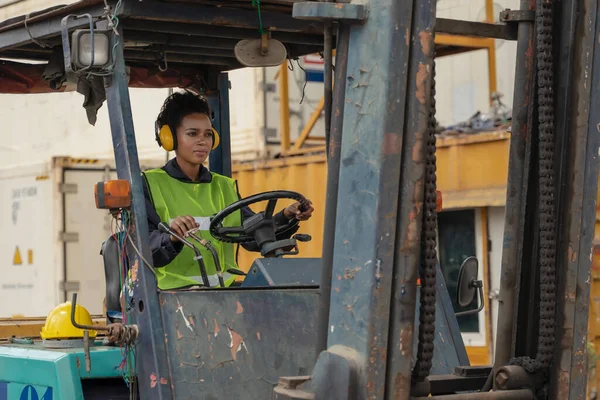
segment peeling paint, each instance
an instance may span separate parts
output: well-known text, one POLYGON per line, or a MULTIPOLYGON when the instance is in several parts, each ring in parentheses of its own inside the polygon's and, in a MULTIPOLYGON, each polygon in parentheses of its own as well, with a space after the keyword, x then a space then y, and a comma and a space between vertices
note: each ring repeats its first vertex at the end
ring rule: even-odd
POLYGON ((350 279, 354 279, 354 278, 356 274, 360 269, 360 267, 357 267, 351 270, 348 268, 346 268, 344 275, 344 279, 346 280, 350 279))
POLYGON ((214 336, 217 337, 220 330, 219 326, 216 320, 216 317, 214 320, 214 336))
POLYGON ((394 154, 400 154, 402 146, 401 136, 396 133, 387 133, 384 137, 383 144, 382 142, 383 148, 383 153, 387 155, 394 154))
POLYGON ((166 385, 168 382, 166 378, 162 377, 160 380, 160 383, 164 385, 166 385))
POLYGON ((206 318, 203 318, 203 323, 204 321, 205 328, 208 328, 208 326, 206 318))
POLYGON ((176 330, 178 340, 179 339, 183 338, 183 336, 180 332, 178 328, 176 330))
POLYGON ((376 287, 378 288, 380 287, 381 277, 381 265, 382 263, 380 259, 377 259, 376 262, 375 274, 376 282, 376 287))
MULTIPOLYGON (((412 151, 411 158, 413 162, 420 163, 425 161, 423 161, 424 155, 424 146, 423 133, 421 133, 423 132, 417 133, 412 151)), ((419 179, 414 182, 416 182, 418 182, 422 180, 420 177, 419 179)), ((416 183, 415 184, 417 187, 416 183)), ((417 195, 416 193, 415 196, 417 195)))
POLYGON ((261 340, 261 336, 260 332, 257 332, 256 335, 258 340, 260 341, 261 340))
POLYGON ((575 262, 577 259, 577 251, 576 253, 570 245, 568 248, 568 258, 570 261, 571 262, 575 262))
POLYGON ((424 31, 419 33, 419 37, 422 51, 426 56, 431 57, 433 54, 433 49, 434 47, 432 37, 432 33, 427 31, 424 31))
POLYGON ((405 249, 412 246, 418 239, 417 225, 416 214, 414 210, 409 214, 409 221, 407 229, 407 236, 404 244, 403 249, 405 249))
POLYGON ((427 100, 428 88, 429 77, 430 73, 428 65, 419 62, 418 70, 416 74, 416 87, 417 85, 416 94, 417 100, 423 105, 425 105, 427 100))
POLYGON ((237 354, 243 347, 248 354, 248 350, 244 342, 244 340, 240 334, 233 330, 227 325, 227 329, 230 336, 231 341, 230 346, 232 356, 234 361, 237 361, 237 354))
POLYGON ((410 381, 400 373, 398 373, 395 378, 394 387, 394 399, 401 399, 405 397, 408 392, 408 386, 407 382, 410 381))
POLYGON ((193 332, 194 332, 194 330, 188 319, 187 319, 185 315, 182 307, 178 300, 178 304, 177 311, 175 312, 180 312, 182 316, 187 327, 193 332))
POLYGON ((150 378, 150 384, 151 388, 154 388, 157 384, 157 376, 153 373, 151 373, 150 378))
POLYGON ((131 269, 131 278, 133 282, 137 282, 138 274, 139 261, 136 259, 131 269))
POLYGON ((189 315, 189 321, 191 326, 195 328, 195 322, 193 316, 194 315, 189 315))
POLYGON ((243 307, 239 301, 235 302, 237 303, 237 309, 236 313, 238 314, 242 314, 244 312, 244 308, 243 307))
POLYGON ((399 349, 403 356, 407 356, 412 349, 412 332, 413 328, 412 324, 407 324, 407 326, 401 329, 400 336, 399 349))

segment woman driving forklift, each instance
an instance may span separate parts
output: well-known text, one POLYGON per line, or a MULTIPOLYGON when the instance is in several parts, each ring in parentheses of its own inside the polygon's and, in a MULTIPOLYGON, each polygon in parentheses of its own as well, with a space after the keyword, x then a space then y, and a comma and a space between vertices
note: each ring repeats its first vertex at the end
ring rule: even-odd
MULTIPOLYGON (((144 189, 151 247, 159 288, 164 290, 199 285, 202 281, 194 251, 183 244, 177 237, 184 238, 189 231, 195 230, 209 242, 212 238, 209 231, 210 217, 230 205, 240 200, 236 180, 209 171, 204 165, 211 151, 219 145, 219 134, 212 128, 208 100, 188 91, 174 93, 166 99, 156 121, 155 136, 157 143, 166 150, 175 152, 176 157, 170 160, 161 168, 149 170, 144 173, 144 189), (167 224, 174 235, 158 228, 161 222, 167 224)), ((225 271, 238 268, 233 244, 214 240, 212 244, 216 251, 222 268, 226 288, 235 281, 235 275, 225 271)), ((314 209, 309 201, 308 207, 301 207, 297 201, 273 216, 276 225, 285 225, 295 218, 299 221, 309 220, 314 209)), ((229 226, 242 226, 244 220, 255 214, 249 207, 245 207, 224 219, 229 226)), ((217 270, 214 262, 207 251, 207 257, 202 257, 211 287, 218 286, 217 270)), ((255 242, 241 244, 248 251, 260 251, 255 242)))

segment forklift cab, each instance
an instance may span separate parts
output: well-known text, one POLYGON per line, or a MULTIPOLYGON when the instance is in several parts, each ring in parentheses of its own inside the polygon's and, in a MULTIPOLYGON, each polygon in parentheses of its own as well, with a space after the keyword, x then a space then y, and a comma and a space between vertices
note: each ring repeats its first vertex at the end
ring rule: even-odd
MULTIPOLYGON (((331 31, 323 43, 323 22, 292 18, 290 6, 267 4, 261 18, 275 31, 252 36, 254 10, 243 8, 226 11, 210 6, 178 3, 121 1, 104 5, 87 1, 34 15, 0 28, 0 36, 9 41, 15 37, 1 36, 2 29, 22 27, 32 45, 2 50, 3 54, 21 59, 40 59, 48 64, 6 63, 5 70, 35 77, 25 86, 15 79, 4 89, 18 92, 49 92, 77 84, 77 90, 86 97, 85 107, 91 122, 104 100, 108 108, 119 181, 126 182, 126 196, 111 196, 111 182, 98 183, 95 194, 98 208, 110 210, 118 221, 127 220, 134 235, 112 235, 100 246, 105 269, 107 326, 120 326, 118 330, 103 330, 109 339, 87 350, 91 355, 91 371, 98 367, 99 349, 120 346, 135 352, 137 390, 143 398, 270 399, 280 377, 310 375, 320 352, 326 348, 327 333, 336 329, 328 324, 331 281, 338 281, 333 292, 345 291, 355 282, 363 280, 361 268, 381 267, 376 260, 346 270, 331 277, 336 202, 327 201, 324 258, 285 258, 298 253, 297 243, 311 238, 298 233, 298 221, 280 227, 273 225, 272 218, 278 199, 306 200, 302 194, 286 191, 260 193, 238 201, 212 217, 210 231, 214 239, 238 243, 253 241, 262 249, 239 286, 225 288, 205 286, 158 291, 149 253, 145 212, 129 98, 128 87, 193 87, 208 97, 213 113, 213 125, 221 135, 221 145, 209 155, 210 170, 231 176, 231 169, 227 71, 235 68, 276 65, 299 56, 323 51, 329 66, 334 46, 340 58, 336 102, 343 102, 344 63, 349 59, 347 29, 336 34, 338 43, 333 46, 331 31), (223 227, 220 222, 234 210, 264 201, 266 210, 245 221, 241 227, 223 227), (217 15, 232 19, 229 23, 243 28, 222 27, 205 30, 217 15), (179 39, 193 31, 197 40, 185 44, 179 39), (213 47, 230 52, 224 58, 213 54, 213 47), (44 42, 43 49, 30 49, 44 42), (125 203, 114 205, 115 199, 125 203)), ((455 367, 470 365, 439 265, 437 265, 436 335, 432 374, 452 374, 455 367)), ((328 141, 338 156, 329 159, 328 198, 337 196, 341 130, 328 141)), ((348 297, 346 307, 349 313, 363 311, 359 295, 348 297)), ((420 318, 418 309, 410 321, 417 327, 420 318)), ((366 322, 357 317, 357 329, 364 329, 366 322)), ((416 335, 410 344, 416 354, 418 343, 416 335)), ((352 335, 352 326, 340 326, 347 334, 352 335)), ((74 318, 72 324, 88 330, 74 318)), ((96 371, 97 378, 107 377, 96 371)), ((331 114, 331 103, 325 113, 331 114)))
MULTIPOLYGON (((36 344, 0 344, 0 392, 15 381, 28 397, 36 385, 60 399, 82 398, 82 381, 102 383, 126 366, 130 392, 144 399, 429 399, 532 399, 539 394, 558 400, 584 398, 587 314, 597 178, 600 64, 598 0, 576 0, 572 2, 521 1, 522 10, 503 12, 501 24, 437 19, 435 1, 397 0, 321 2, 317 1, 207 2, 85 0, 7 21, 0 26, 0 56, 21 61, 1 63, 0 89, 8 94, 76 90, 83 94, 90 121, 106 99, 119 181, 128 183, 121 203, 108 207, 131 234, 104 245, 107 280, 115 283, 118 270, 120 289, 127 294, 122 320, 103 327, 82 325, 71 315, 73 325, 86 331, 96 329, 126 350, 102 343, 79 350, 43 350, 36 344), (158 290, 151 260, 146 215, 128 87, 195 87, 207 96, 214 114, 213 125, 222 136, 221 145, 210 158, 210 170, 231 175, 227 71, 245 66, 278 65, 288 59, 322 51, 325 62, 325 106, 328 164, 327 204, 322 260, 284 259, 294 241, 280 242, 268 220, 275 206, 271 194, 259 194, 268 204, 265 213, 228 232, 219 223, 219 215, 251 200, 243 199, 212 218, 211 229, 216 240, 257 240, 265 257, 255 262, 241 287, 158 290), (436 257, 436 201, 435 34, 442 32, 517 41, 517 64, 507 193, 499 319, 494 366, 470 367, 436 257), (47 374, 30 374, 32 360, 41 365, 53 360, 47 374), (331 67, 334 47, 336 51, 335 78, 331 67)), ((476 264, 468 260, 458 303, 467 303, 481 285, 471 277, 476 264)), ((98 198, 106 200, 107 186, 99 184, 98 198)))

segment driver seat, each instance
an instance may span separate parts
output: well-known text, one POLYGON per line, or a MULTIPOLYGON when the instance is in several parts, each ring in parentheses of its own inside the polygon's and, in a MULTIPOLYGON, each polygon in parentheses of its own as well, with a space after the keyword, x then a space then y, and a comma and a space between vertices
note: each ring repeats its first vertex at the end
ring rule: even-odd
MULTIPOLYGON (((106 287, 105 303, 107 323, 122 322, 121 305, 121 276, 119 266, 119 259, 118 244, 114 236, 111 235, 107 240, 102 243, 100 254, 103 257, 106 287)), ((127 273, 129 270, 129 258, 125 257, 127 268, 127 273)), ((129 250, 130 245, 128 242, 126 254, 129 250)))

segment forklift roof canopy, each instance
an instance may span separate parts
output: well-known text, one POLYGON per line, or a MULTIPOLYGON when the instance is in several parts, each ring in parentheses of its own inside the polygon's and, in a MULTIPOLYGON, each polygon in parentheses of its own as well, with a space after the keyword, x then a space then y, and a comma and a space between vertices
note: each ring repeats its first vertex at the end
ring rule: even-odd
MULTIPOLYGON (((64 85, 64 71, 61 35, 61 21, 65 16, 88 14, 96 20, 105 15, 107 5, 111 6, 111 13, 118 18, 118 27, 123 30, 126 64, 129 69, 129 87, 156 88, 197 86, 212 89, 219 73, 242 67, 234 55, 234 47, 241 39, 260 39, 260 26, 285 45, 289 59, 323 51, 323 22, 297 19, 292 17, 293 4, 304 0, 261 0, 260 15, 252 0, 118 0, 83 0, 69 5, 60 5, 0 22, 0 93, 43 93, 75 90, 64 85)), ((463 46, 456 44, 436 43, 437 57, 473 50, 473 45, 463 46)), ((462 26, 459 21, 438 19, 438 31, 456 35, 462 26)), ((68 23, 69 31, 90 26, 87 18, 71 19, 68 23)), ((496 30, 493 36, 502 39, 506 34, 501 26, 488 25, 496 30)))
MULTIPOLYGON (((111 11, 118 19, 118 25, 123 31, 126 64, 130 69, 129 87, 161 88, 211 84, 206 81, 216 78, 220 72, 243 67, 234 57, 234 47, 240 39, 260 39, 259 13, 250 0, 187 0, 183 2, 143 0, 122 0, 117 3, 113 0, 84 0, 68 5, 57 6, 23 16, 13 18, 0 23, 0 93, 37 93, 65 91, 65 86, 49 85, 60 69, 64 73, 61 39, 61 21, 65 16, 88 14, 96 20, 104 15, 106 4, 111 5, 111 11)), ((260 13, 263 29, 285 45, 290 58, 318 52, 323 49, 323 23, 294 19, 292 15, 293 3, 299 0, 263 0, 260 4, 260 13)), ((68 24, 69 30, 90 26, 87 18, 76 19, 70 18, 68 24)))

